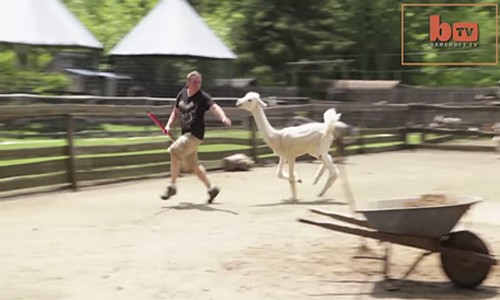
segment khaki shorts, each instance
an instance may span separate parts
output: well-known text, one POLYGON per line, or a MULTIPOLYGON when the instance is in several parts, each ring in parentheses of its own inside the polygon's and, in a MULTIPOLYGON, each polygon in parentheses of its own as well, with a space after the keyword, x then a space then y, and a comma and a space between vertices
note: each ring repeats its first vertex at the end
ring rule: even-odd
POLYGON ((194 167, 197 163, 197 153, 198 147, 203 141, 195 137, 190 133, 185 133, 176 140, 169 148, 171 155, 173 155, 181 161, 185 160, 189 167, 194 167))

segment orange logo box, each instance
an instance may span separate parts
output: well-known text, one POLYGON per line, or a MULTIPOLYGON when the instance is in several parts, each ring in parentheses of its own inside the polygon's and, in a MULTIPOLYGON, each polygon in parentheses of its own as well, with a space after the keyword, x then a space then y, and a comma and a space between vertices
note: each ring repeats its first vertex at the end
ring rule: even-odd
POLYGON ((451 40, 455 42, 478 42, 479 38, 479 26, 477 23, 467 22, 454 23, 452 28, 449 23, 441 22, 439 15, 430 15, 430 41, 435 42, 439 40, 441 42, 448 42, 451 40))
MULTIPOLYGON (((402 3, 401 8, 401 65, 415 66, 420 65, 420 66, 429 65, 437 66, 454 65, 473 66, 498 65, 498 4, 418 4, 414 3, 410 4, 406 3, 402 3), (495 62, 474 63, 470 62, 448 62, 444 63, 408 62, 404 62, 404 8, 410 6, 430 6, 435 7, 458 6, 486 6, 495 7, 496 11, 496 49, 495 62)), ((439 15, 434 14, 429 17, 429 40, 433 43, 447 43, 451 42, 456 43, 469 43, 470 47, 477 47, 479 40, 479 33, 480 29, 478 23, 472 22, 459 22, 450 24, 442 20, 439 15)))

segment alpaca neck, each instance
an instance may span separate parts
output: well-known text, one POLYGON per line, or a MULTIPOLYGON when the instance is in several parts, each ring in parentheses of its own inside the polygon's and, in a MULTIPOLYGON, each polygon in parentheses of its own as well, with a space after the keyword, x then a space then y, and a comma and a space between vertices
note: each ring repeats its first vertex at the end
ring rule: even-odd
POLYGON ((257 110, 252 112, 258 128, 261 133, 262 133, 263 137, 264 140, 267 141, 277 134, 277 130, 272 127, 267 118, 262 108, 259 107, 257 110))

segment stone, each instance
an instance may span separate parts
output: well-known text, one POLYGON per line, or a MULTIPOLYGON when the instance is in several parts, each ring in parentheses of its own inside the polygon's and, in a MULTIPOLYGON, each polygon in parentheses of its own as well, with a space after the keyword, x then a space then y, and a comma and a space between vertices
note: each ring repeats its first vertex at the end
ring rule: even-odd
POLYGON ((246 171, 252 168, 255 164, 255 162, 250 158, 244 154, 240 153, 223 158, 222 168, 226 171, 246 171))

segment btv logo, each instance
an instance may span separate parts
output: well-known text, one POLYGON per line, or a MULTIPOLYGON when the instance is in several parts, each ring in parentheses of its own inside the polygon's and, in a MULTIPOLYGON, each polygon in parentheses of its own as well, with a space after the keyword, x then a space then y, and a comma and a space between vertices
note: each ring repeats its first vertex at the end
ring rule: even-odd
POLYGON ((479 36, 479 27, 477 23, 469 22, 462 22, 454 23, 452 28, 449 23, 439 21, 441 20, 439 15, 430 15, 430 41, 434 43, 441 42, 449 42, 451 38, 453 42, 457 43, 474 43, 477 47, 479 36))

